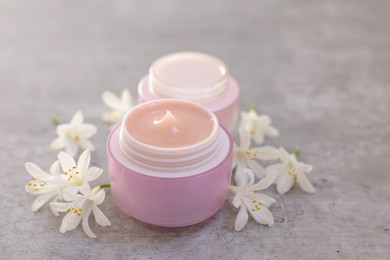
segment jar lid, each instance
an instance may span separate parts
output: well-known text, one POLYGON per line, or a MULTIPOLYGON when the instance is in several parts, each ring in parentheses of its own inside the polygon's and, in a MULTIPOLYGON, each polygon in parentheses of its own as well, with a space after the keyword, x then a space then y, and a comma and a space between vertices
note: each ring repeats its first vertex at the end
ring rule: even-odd
POLYGON ((229 73, 225 64, 220 60, 212 56, 206 54, 193 52, 180 52, 158 58, 152 65, 149 70, 149 86, 151 90, 162 96, 169 98, 176 98, 185 99, 197 102, 204 102, 212 100, 218 97, 226 89, 229 77, 229 73))

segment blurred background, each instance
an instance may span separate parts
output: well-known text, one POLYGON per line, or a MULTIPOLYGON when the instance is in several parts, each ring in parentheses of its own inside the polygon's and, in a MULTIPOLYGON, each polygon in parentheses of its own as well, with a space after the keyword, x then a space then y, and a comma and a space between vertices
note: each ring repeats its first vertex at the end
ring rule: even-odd
POLYGON ((198 1, 52 0, 0 0, 0 149, 1 175, 5 180, 0 191, 2 213, 0 217, 0 247, 6 259, 88 257, 92 258, 213 259, 218 257, 224 259, 309 259, 315 258, 328 259, 385 259, 390 253, 390 222, 389 218, 390 180, 386 157, 390 152, 390 2, 386 0, 300 0, 198 1), (236 210, 228 203, 213 219, 189 228, 167 229, 152 227, 129 218, 113 205, 109 194, 102 208, 114 225, 109 229, 90 224, 100 238, 94 241, 88 240, 80 229, 63 235, 58 232, 61 219, 52 217, 47 207, 35 215, 29 210, 33 199, 22 189, 29 179, 23 165, 25 161, 32 161, 47 169, 57 154, 49 150, 50 143, 55 137, 55 130, 49 119, 53 113, 66 123, 79 108, 84 112, 86 121, 99 126, 99 133, 92 139, 97 149, 93 156, 93 164, 106 170, 105 140, 110 128, 101 122, 101 114, 106 111, 100 95, 106 89, 119 95, 123 88, 129 88, 136 102, 138 81, 146 74, 151 63, 157 58, 168 53, 187 50, 204 52, 218 57, 225 62, 241 87, 240 109, 247 109, 250 104, 257 104, 258 112, 269 114, 281 134, 280 138, 268 140, 267 144, 302 150, 302 160, 314 166, 313 174, 309 176, 318 191, 316 195, 308 195, 297 189, 282 198, 271 189, 271 193, 278 201, 272 211, 277 223, 271 228, 260 226, 252 220, 240 234, 233 231, 236 210))

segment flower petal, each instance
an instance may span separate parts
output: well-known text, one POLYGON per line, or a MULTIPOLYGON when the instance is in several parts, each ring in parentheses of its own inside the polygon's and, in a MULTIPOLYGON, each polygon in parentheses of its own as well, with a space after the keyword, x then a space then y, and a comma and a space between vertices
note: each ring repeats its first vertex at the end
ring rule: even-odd
POLYGON ((286 164, 282 163, 278 163, 278 164, 271 165, 266 168, 265 170, 267 177, 273 177, 275 181, 281 175, 285 173, 288 173, 288 169, 286 164))
POLYGON ((247 174, 243 171, 245 166, 240 163, 238 163, 234 174, 234 178, 235 182, 238 187, 242 187, 246 185, 249 181, 249 175, 247 174))
POLYGON ((247 194, 249 195, 245 195, 249 198, 253 200, 256 200, 262 203, 263 205, 264 206, 268 208, 273 204, 276 203, 276 200, 269 196, 265 194, 259 193, 254 194, 252 193, 247 194))
POLYGON ((122 101, 113 93, 109 91, 105 91, 102 95, 103 102, 104 102, 106 106, 114 110, 121 111, 123 108, 122 101))
POLYGON ((79 187, 77 186, 72 185, 73 187, 73 188, 77 189, 77 191, 76 193, 72 192, 72 193, 67 190, 64 189, 63 194, 63 199, 66 201, 75 202, 73 201, 78 201, 80 204, 80 201, 84 200, 84 201, 86 200, 85 196, 78 194, 78 191, 79 187))
POLYGON ((241 203, 240 195, 238 194, 236 194, 233 199, 232 204, 233 206, 237 208, 241 206, 242 202, 241 203))
POLYGON ((66 134, 70 127, 70 125, 68 124, 61 124, 56 127, 56 132, 59 137, 65 137, 66 134))
POLYGON ((84 138, 89 138, 96 134, 97 132, 97 127, 95 125, 91 124, 83 124, 78 130, 79 135, 83 137, 84 138))
POLYGON ((79 149, 77 143, 76 143, 72 140, 67 139, 66 144, 65 150, 68 154, 72 156, 76 156, 79 149))
POLYGON ((239 126, 245 128, 247 127, 248 123, 249 119, 250 121, 249 114, 249 113, 245 111, 241 111, 240 114, 241 119, 240 122, 239 126))
POLYGON ((258 129, 256 129, 256 134, 253 136, 252 137, 253 141, 258 144, 260 144, 264 142, 265 136, 262 130, 258 129))
POLYGON ((248 149, 250 146, 250 137, 249 133, 246 129, 242 128, 239 128, 240 143, 240 148, 243 149, 248 149))
POLYGON ((32 205, 32 208, 31 208, 33 212, 37 212, 46 202, 54 196, 56 195, 56 192, 50 192, 41 195, 36 198, 32 205))
POLYGON ((249 177, 249 183, 248 181, 247 185, 249 185, 249 186, 254 184, 255 178, 254 174, 252 170, 248 168, 244 168, 246 169, 243 169, 243 173, 244 171, 249 177))
POLYGON ((27 192, 31 194, 37 195, 50 193, 55 191, 57 194, 57 190, 58 186, 54 184, 48 182, 46 183, 43 181, 33 181, 29 183, 25 186, 26 193, 27 192))
POLYGON ((51 165, 50 169, 50 173, 54 176, 57 176, 59 174, 60 168, 60 164, 59 160, 57 160, 51 165))
POLYGON ((80 110, 75 113, 75 114, 72 118, 69 124, 69 125, 73 127, 77 126, 82 125, 83 121, 83 114, 80 110))
POLYGON ((82 226, 84 231, 87 235, 87 236, 91 238, 95 238, 97 237, 92 231, 89 226, 88 221, 93 205, 94 204, 86 202, 83 209, 83 213, 82 226))
POLYGON ((264 178, 266 175, 264 168, 257 162, 254 160, 247 159, 246 162, 247 166, 252 169, 254 173, 257 178, 264 178))
POLYGON ((268 125, 272 124, 271 123, 271 119, 269 115, 263 114, 265 115, 261 115, 257 117, 257 119, 260 123, 261 121, 261 124, 268 127, 268 125))
POLYGON ((235 223, 235 230, 237 231, 241 231, 245 226, 248 220, 248 215, 246 207, 242 206, 241 206, 236 218, 235 223))
POLYGON ((280 156, 280 160, 285 163, 291 160, 291 156, 283 147, 279 147, 280 156))
POLYGON ((272 137, 276 137, 279 136, 279 132, 276 128, 272 126, 268 126, 265 130, 265 134, 268 136, 272 137))
MULTIPOLYGON (((72 184, 68 186, 63 189, 64 195, 63 193, 64 197, 65 198, 66 198, 67 193, 68 194, 75 195, 79 192, 79 186, 76 186, 72 184)), ((65 199, 65 200, 69 201, 69 199, 65 199)))
POLYGON ((111 223, 101 210, 97 207, 95 207, 97 206, 93 207, 93 211, 95 218, 96 223, 103 227, 107 226, 111 226, 111 223))
POLYGON ((59 212, 66 212, 70 207, 72 203, 70 202, 65 203, 57 202, 51 202, 50 205, 51 209, 52 209, 59 212))
POLYGON ((233 171, 237 166, 238 165, 237 161, 235 157, 233 157, 232 167, 233 171))
POLYGON ((131 108, 132 104, 132 96, 129 90, 128 89, 124 89, 122 92, 121 97, 122 104, 127 105, 128 105, 128 108, 131 108))
POLYGON ((277 189, 278 193, 283 194, 284 194, 289 191, 292 187, 294 182, 294 177, 287 173, 284 173, 278 178, 277 183, 277 189))
POLYGON ((74 211, 69 211, 64 217, 61 224, 60 231, 62 233, 66 233, 64 232, 69 231, 75 229, 79 224, 82 218, 82 217, 77 215, 74 211))
POLYGON ((102 117, 102 120, 107 123, 110 124, 114 123, 118 121, 119 121, 118 116, 118 112, 114 111, 111 111, 104 113, 102 117))
POLYGON ((50 146, 51 146, 51 149, 55 150, 59 150, 63 148, 65 146, 65 142, 63 137, 56 137, 58 138, 54 139, 50 146))
POLYGON ((90 152, 89 150, 85 150, 80 156, 77 163, 77 168, 80 173, 84 175, 87 171, 90 164, 91 157, 90 152))
POLYGON ((253 185, 249 187, 248 186, 248 190, 253 191, 255 190, 258 191, 266 189, 272 185, 274 180, 275 179, 271 176, 267 176, 266 178, 262 178, 260 181, 253 185))
POLYGON ((103 172, 103 170, 97 167, 91 167, 86 171, 85 175, 86 181, 90 182, 91 181, 95 180, 100 177, 103 172))
POLYGON ((94 190, 97 188, 100 190, 94 195, 88 198, 89 200, 93 201, 95 205, 99 205, 104 201, 105 197, 105 193, 104 189, 100 189, 100 187, 95 187, 94 190))
POLYGON ((312 171, 313 167, 313 166, 300 162, 298 162, 297 165, 297 171, 300 172, 308 173, 312 171))
POLYGON ((25 168, 30 175, 34 178, 37 178, 41 180, 47 180, 50 176, 51 175, 41 169, 39 166, 34 163, 30 162, 26 162, 25 164, 25 168))
POLYGON ((70 171, 68 170, 73 169, 74 165, 75 167, 76 165, 75 161, 72 156, 64 152, 60 152, 58 155, 58 158, 60 162, 62 170, 65 172, 70 171))
POLYGON ((303 190, 308 193, 315 193, 315 190, 311 183, 307 177, 304 173, 298 173, 297 176, 297 182, 302 189, 303 190))
POLYGON ((272 214, 267 207, 260 207, 260 210, 258 210, 254 212, 250 210, 249 212, 250 212, 252 216, 255 220, 257 222, 260 224, 263 224, 271 226, 274 224, 274 219, 272 214))
MULTIPOLYGON (((56 216, 59 216, 59 212, 58 211, 54 209, 50 206, 50 209, 52 213, 56 216)), ((51 201, 51 203, 53 203, 57 202, 57 201, 59 197, 57 194, 56 197, 55 195, 51 201)))
POLYGON ((85 150, 94 151, 95 149, 94 144, 93 146, 92 142, 87 139, 81 139, 79 142, 80 147, 85 150))
POLYGON ((268 146, 263 146, 265 147, 261 147, 257 148, 258 152, 261 156, 263 160, 267 161, 268 160, 274 160, 279 158, 279 153, 280 155, 279 149, 278 149, 274 147, 268 146))
POLYGON ((88 182, 84 182, 80 187, 79 185, 79 191, 83 194, 85 195, 89 193, 91 190, 90 186, 88 182))

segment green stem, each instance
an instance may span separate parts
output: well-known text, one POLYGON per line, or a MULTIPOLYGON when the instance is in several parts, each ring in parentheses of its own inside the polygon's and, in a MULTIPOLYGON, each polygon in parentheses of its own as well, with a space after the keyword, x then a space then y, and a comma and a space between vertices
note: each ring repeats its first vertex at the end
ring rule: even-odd
POLYGON ((54 115, 51 116, 51 120, 55 125, 56 126, 57 126, 61 124, 60 120, 58 119, 59 118, 54 115))
POLYGON ((250 104, 249 107, 249 111, 256 111, 256 105, 254 104, 250 104))
POLYGON ((300 149, 296 149, 291 153, 293 154, 297 157, 301 154, 301 150, 300 149))
POLYGON ((101 189, 106 188, 110 188, 111 184, 109 183, 105 183, 107 184, 102 184, 99 186, 101 189))

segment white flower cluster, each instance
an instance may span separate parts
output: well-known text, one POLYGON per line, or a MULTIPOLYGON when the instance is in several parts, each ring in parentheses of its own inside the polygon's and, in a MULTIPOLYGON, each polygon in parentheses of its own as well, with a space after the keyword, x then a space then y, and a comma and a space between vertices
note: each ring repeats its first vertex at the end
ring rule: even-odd
POLYGON ((267 115, 258 115, 253 107, 248 112, 241 112, 241 119, 239 131, 240 145, 234 145, 234 159, 233 163, 234 173, 234 179, 236 186, 231 185, 228 190, 235 196, 232 202, 235 207, 240 209, 236 218, 235 227, 236 232, 242 230, 245 226, 248 220, 248 210, 257 223, 273 226, 274 220, 269 208, 272 204, 276 202, 273 198, 258 192, 266 189, 275 182, 277 193, 284 194, 290 190, 295 182, 305 191, 309 193, 315 193, 314 188, 305 174, 311 172, 312 166, 297 161, 296 154, 289 154, 282 146, 278 149, 270 146, 256 147, 251 147, 251 140, 258 144, 263 142, 266 136, 275 137, 279 135, 278 130, 271 125, 271 118, 267 115), (265 168, 261 165, 271 160, 280 160, 280 163, 272 164, 265 168), (261 179, 255 185, 255 179, 261 179))
MULTIPOLYGON (((51 118, 57 125, 56 129, 58 137, 51 143, 51 148, 55 150, 63 150, 67 151, 58 153, 58 160, 51 165, 49 172, 44 171, 36 164, 29 162, 25 163, 25 168, 32 178, 30 182, 26 184, 25 189, 29 193, 37 196, 32 206, 32 211, 36 212, 45 204, 49 202, 50 208, 54 215, 59 216, 59 212, 66 212, 59 230, 63 233, 76 228, 81 222, 84 232, 91 238, 96 238, 96 236, 91 230, 88 223, 89 215, 93 212, 97 224, 104 226, 111 226, 110 221, 98 207, 105 199, 105 192, 103 188, 110 187, 110 184, 103 184, 91 189, 90 182, 99 178, 103 172, 102 169, 95 167, 89 167, 91 159, 90 151, 94 151, 94 146, 89 139, 98 132, 95 125, 83 123, 84 117, 82 112, 78 111, 68 124, 61 124, 56 117, 51 118), (85 150, 80 156, 76 164, 73 157, 78 154, 79 148, 85 150)), ((102 98, 105 104, 112 110, 103 115, 103 120, 108 123, 118 123, 124 115, 131 107, 131 93, 126 89, 123 90, 121 100, 112 93, 107 91, 103 93, 102 98)))
MULTIPOLYGON (((25 164, 27 172, 32 176, 32 180, 25 186, 27 192, 38 196, 32 206, 32 211, 37 212, 45 203, 49 202, 50 208, 54 215, 59 216, 59 212, 66 212, 60 228, 60 233, 75 229, 81 222, 84 231, 90 238, 97 238, 91 230, 87 221, 92 211, 98 225, 105 226, 111 226, 110 222, 98 207, 104 200, 105 196, 104 188, 108 188, 111 184, 103 184, 91 189, 89 182, 96 180, 103 173, 102 169, 95 167, 89 167, 91 158, 90 151, 94 150, 94 145, 88 140, 98 131, 95 125, 83 123, 84 119, 82 112, 78 111, 73 117, 69 124, 61 124, 57 118, 53 118, 57 126, 58 137, 51 144, 52 149, 67 151, 58 153, 58 160, 51 165, 49 172, 45 172, 36 164, 29 162, 25 164), (76 163, 73 157, 77 154, 80 148, 84 150, 76 163)), ((258 115, 253 107, 247 112, 241 112, 241 120, 239 129, 240 145, 234 144, 233 179, 236 185, 230 185, 229 190, 234 196, 232 203, 234 207, 239 208, 235 223, 235 230, 240 232, 245 226, 249 218, 248 211, 257 223, 273 226, 274 222, 273 216, 269 209, 276 200, 259 192, 266 189, 275 183, 278 194, 286 194, 296 182, 305 192, 312 193, 316 192, 305 174, 312 171, 312 166, 297 161, 296 154, 289 154, 282 146, 278 149, 270 146, 251 147, 251 140, 258 144, 262 143, 267 136, 274 137, 279 135, 278 130, 271 125, 271 118, 267 115, 258 115), (279 159, 279 163, 269 164, 268 162, 279 159), (265 169, 264 163, 268 163, 265 169)), ((132 98, 130 92, 125 88, 120 98, 108 91, 104 92, 102 96, 103 101, 110 111, 103 114, 102 118, 106 123, 113 124, 119 123, 125 114, 132 106, 132 98)))
POLYGON ((60 232, 64 232, 75 229, 82 219, 82 226, 86 234, 93 239, 97 236, 90 230, 88 223, 89 216, 92 210, 97 223, 102 226, 109 226, 112 224, 97 206, 101 204, 105 197, 105 192, 99 185, 91 190, 89 182, 98 179, 103 172, 101 168, 93 167, 89 167, 91 158, 89 150, 85 150, 80 156, 77 163, 68 153, 62 152, 58 153, 58 160, 54 162, 50 168, 49 173, 44 171, 36 164, 28 162, 25 165, 27 172, 31 175, 32 179, 25 187, 27 192, 38 196, 32 206, 32 211, 37 212, 45 203, 50 202, 50 208, 54 215, 59 216, 59 212, 67 212, 62 222, 60 232), (57 202, 61 200, 65 202, 57 202))

